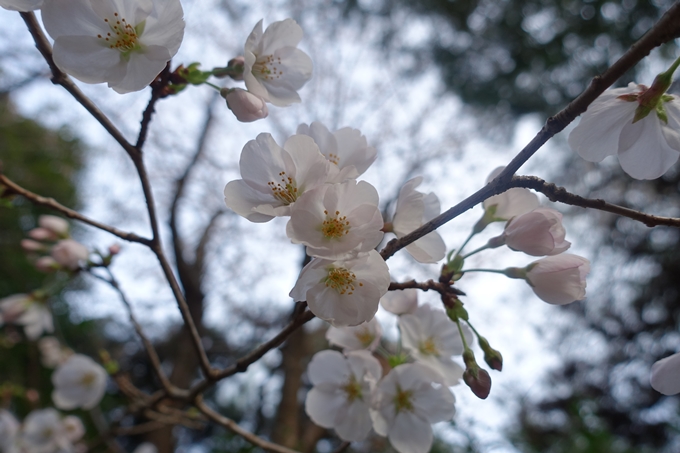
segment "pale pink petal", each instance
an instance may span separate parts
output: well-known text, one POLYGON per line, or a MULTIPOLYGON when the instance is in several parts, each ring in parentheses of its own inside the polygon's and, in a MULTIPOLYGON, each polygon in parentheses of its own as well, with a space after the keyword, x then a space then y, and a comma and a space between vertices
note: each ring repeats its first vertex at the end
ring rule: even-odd
POLYGON ((650 383, 652 388, 665 395, 674 395, 680 393, 680 353, 677 353, 655 362, 651 370, 650 383))
POLYGON ((618 156, 622 169, 635 179, 656 179, 663 175, 680 157, 680 152, 670 147, 662 132, 661 121, 653 111, 646 117, 634 124, 628 125, 622 130, 618 156))
POLYGON ((393 425, 389 428, 388 438, 393 447, 400 453, 429 453, 433 440, 433 434, 431 425, 427 421, 411 412, 403 411, 396 415, 393 425))
POLYGON ((121 58, 120 52, 103 46, 98 38, 89 36, 62 36, 55 39, 53 59, 59 68, 86 83, 101 83, 107 81, 111 83, 117 83, 125 76, 126 64, 121 58))

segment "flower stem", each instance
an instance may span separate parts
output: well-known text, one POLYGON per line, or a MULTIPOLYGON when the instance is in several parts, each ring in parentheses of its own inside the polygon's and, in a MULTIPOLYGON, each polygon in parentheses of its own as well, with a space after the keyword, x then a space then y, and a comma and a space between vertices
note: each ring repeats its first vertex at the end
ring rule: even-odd
POLYGON ((465 269, 461 271, 461 273, 476 272, 483 272, 496 273, 506 275, 506 273, 504 270, 492 269, 476 268, 472 268, 474 269, 465 269))
POLYGON ((202 83, 206 85, 207 85, 215 89, 219 92, 223 89, 222 88, 212 83, 206 81, 202 83))
POLYGON ((471 256, 484 250, 492 248, 496 248, 494 247, 493 247, 487 243, 483 246, 476 249, 467 254, 462 256, 463 259, 466 259, 471 256))

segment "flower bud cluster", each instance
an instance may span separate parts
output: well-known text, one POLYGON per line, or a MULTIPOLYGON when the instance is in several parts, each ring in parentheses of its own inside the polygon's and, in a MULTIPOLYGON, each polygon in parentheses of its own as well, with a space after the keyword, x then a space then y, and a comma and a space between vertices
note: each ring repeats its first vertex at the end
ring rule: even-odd
POLYGON ((68 222, 62 218, 50 215, 41 215, 38 220, 39 226, 28 232, 29 239, 21 240, 21 246, 26 252, 37 257, 34 264, 38 270, 48 273, 60 270, 71 271, 77 271, 80 267, 81 263, 87 261, 89 256, 89 249, 70 237, 68 222))
MULTIPOLYGON (((512 278, 524 279, 534 291, 537 296, 547 303, 558 305, 566 304, 585 298, 586 278, 591 266, 587 259, 576 255, 563 253, 571 246, 571 242, 565 240, 566 231, 562 224, 562 214, 552 209, 540 207, 537 196, 525 188, 513 188, 503 193, 489 198, 484 202, 485 214, 476 227, 476 232, 481 232, 489 223, 497 221, 507 221, 504 231, 501 235, 490 239, 484 248, 495 248, 506 244, 511 250, 523 252, 532 256, 547 256, 522 268, 509 268, 504 271, 505 275, 512 278)), ((486 181, 491 182, 502 170, 503 166, 493 171, 486 181)))

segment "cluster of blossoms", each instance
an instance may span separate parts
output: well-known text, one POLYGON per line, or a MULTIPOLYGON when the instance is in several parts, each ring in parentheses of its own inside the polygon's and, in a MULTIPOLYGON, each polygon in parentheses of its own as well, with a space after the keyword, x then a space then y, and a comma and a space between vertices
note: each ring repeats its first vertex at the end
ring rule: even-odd
POLYGON ((60 217, 48 215, 41 215, 38 220, 39 227, 33 229, 28 232, 29 238, 21 241, 22 248, 31 255, 47 254, 37 258, 34 263, 37 269, 44 272, 52 272, 60 270, 69 271, 77 271, 80 267, 81 263, 86 262, 89 256, 89 249, 70 237, 68 222, 60 217))
MULTIPOLYGON (((378 308, 379 300, 387 291, 390 281, 387 264, 374 249, 382 240, 386 228, 378 204, 379 200, 377 190, 367 182, 354 179, 366 171, 376 158, 376 152, 357 129, 344 128, 332 133, 319 122, 304 124, 280 147, 269 134, 264 133, 245 145, 240 160, 241 179, 227 183, 224 192, 226 204, 238 214, 253 222, 266 222, 277 216, 290 216, 285 232, 292 242, 305 245, 307 253, 312 259, 303 269, 290 295, 297 301, 307 301, 310 310, 317 316, 337 326, 357 325, 372 319, 378 308)), ((439 213, 438 202, 433 194, 427 195, 414 190, 420 180, 408 182, 401 191, 393 224, 404 235, 439 213)), ((414 258, 426 262, 435 262, 445 255, 445 245, 437 233, 431 234, 414 243, 414 258)))
POLYGON ((85 435, 85 429, 81 420, 75 416, 63 416, 56 410, 52 408, 47 408, 33 411, 27 415, 21 424, 17 420, 11 413, 4 409, 0 409, 0 452, 7 453, 63 453, 75 451, 75 444, 85 435))
MULTIPOLYGON (((307 370, 308 378, 313 386, 307 395, 305 407, 307 413, 318 426, 335 429, 339 437, 346 441, 364 441, 372 430, 388 439, 395 449, 401 453, 429 452, 433 439, 431 424, 451 419, 455 412, 455 398, 448 387, 459 384, 464 369, 451 358, 463 353, 464 346, 456 326, 442 310, 436 310, 425 304, 418 307, 415 291, 388 293, 382 300, 383 308, 397 310, 404 349, 411 355, 399 354, 386 357, 391 365, 382 364, 372 353, 380 347, 382 330, 377 318, 356 327, 329 327, 326 336, 330 343, 343 348, 343 353, 332 350, 321 351, 312 358, 307 370)), ((470 341, 471 335, 468 329, 463 329, 465 337, 470 341)))

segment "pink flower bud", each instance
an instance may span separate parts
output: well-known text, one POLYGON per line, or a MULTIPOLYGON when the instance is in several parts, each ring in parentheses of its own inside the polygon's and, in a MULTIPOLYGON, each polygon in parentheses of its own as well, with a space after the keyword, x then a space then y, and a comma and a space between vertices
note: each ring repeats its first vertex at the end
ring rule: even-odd
POLYGON ((38 223, 40 227, 51 231, 58 236, 63 237, 68 237, 69 233, 69 226, 68 222, 64 219, 56 216, 48 215, 41 215, 38 220, 38 223))
POLYGON ((463 374, 463 380, 477 397, 481 399, 486 399, 490 392, 492 382, 489 373, 484 369, 477 367, 468 367, 463 374))
POLYGON ((35 228, 29 231, 28 234, 29 237, 35 240, 42 241, 54 241, 58 239, 58 236, 52 231, 48 229, 39 227, 40 228, 35 228))
POLYGON ((113 244, 107 248, 110 256, 116 255, 120 252, 121 248, 120 244, 115 243, 117 244, 113 244))
POLYGON ((561 255, 550 256, 534 262, 527 267, 526 279, 538 297, 549 304, 562 305, 584 299, 586 294, 586 276, 590 270, 590 262, 585 258, 570 254, 559 254, 561 255))
POLYGON ((88 259, 89 253, 88 248, 72 239, 65 239, 60 241, 52 248, 51 255, 60 265, 70 270, 76 270, 79 266, 79 261, 83 260, 84 261, 88 259))
POLYGON ((571 243, 564 240, 566 233, 561 223, 562 217, 561 213, 549 208, 537 208, 532 211, 514 218, 507 223, 504 233, 505 242, 511 249, 535 256, 556 255, 563 252, 569 248, 571 243))
POLYGON ((258 96, 242 89, 236 88, 228 92, 225 97, 228 107, 234 114, 239 121, 244 122, 252 122, 264 118, 268 116, 268 109, 264 100, 258 96))
POLYGON ((39 242, 29 239, 23 239, 20 244, 21 244, 22 249, 27 252, 31 252, 44 251, 46 250, 46 246, 39 242))
POLYGON ((34 264, 37 270, 41 272, 49 273, 54 272, 61 267, 59 263, 54 259, 50 256, 43 256, 36 260, 34 264))
POLYGON ((235 72, 231 75, 231 79, 239 81, 243 80, 243 70, 245 63, 245 58, 242 56, 238 56, 228 61, 228 67, 236 69, 240 67, 240 73, 235 72))

